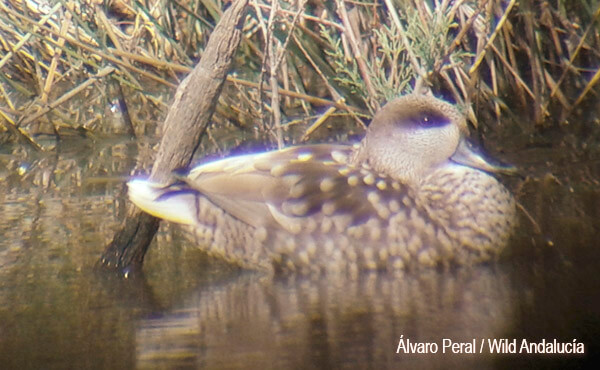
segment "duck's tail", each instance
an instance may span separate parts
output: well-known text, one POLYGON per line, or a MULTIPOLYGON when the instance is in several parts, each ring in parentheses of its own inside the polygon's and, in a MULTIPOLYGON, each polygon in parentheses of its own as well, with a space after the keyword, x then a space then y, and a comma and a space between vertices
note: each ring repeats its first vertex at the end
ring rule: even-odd
POLYGON ((156 217, 181 224, 192 225, 197 224, 197 198, 198 192, 186 186, 185 183, 180 182, 166 186, 142 179, 133 179, 127 183, 129 189, 128 194, 130 200, 137 206, 144 211, 156 217))

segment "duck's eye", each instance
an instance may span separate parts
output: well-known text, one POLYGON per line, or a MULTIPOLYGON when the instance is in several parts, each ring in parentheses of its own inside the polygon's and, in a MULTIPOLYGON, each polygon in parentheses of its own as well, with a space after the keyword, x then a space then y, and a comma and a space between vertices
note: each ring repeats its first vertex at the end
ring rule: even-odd
POLYGON ((450 123, 450 119, 445 116, 435 112, 421 112, 420 114, 414 117, 413 122, 423 127, 438 127, 446 125, 450 123))

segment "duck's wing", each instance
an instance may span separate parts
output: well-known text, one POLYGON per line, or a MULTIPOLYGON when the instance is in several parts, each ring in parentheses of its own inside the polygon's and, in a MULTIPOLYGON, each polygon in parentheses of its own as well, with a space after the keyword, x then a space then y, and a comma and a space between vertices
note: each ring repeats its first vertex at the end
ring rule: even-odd
POLYGON ((374 178, 364 181, 365 176, 347 163, 351 149, 348 145, 317 145, 292 147, 278 151, 229 158, 201 165, 191 170, 183 180, 192 188, 197 191, 231 215, 253 226, 278 227, 290 220, 314 215, 318 213, 330 215, 336 212, 345 212, 353 217, 353 224, 374 211, 367 199, 368 193, 365 189, 365 184, 375 187, 374 178))
POLYGON ((356 167, 349 164, 350 146, 324 144, 289 148, 278 151, 234 157, 203 164, 192 169, 187 174, 180 176, 179 182, 167 186, 155 184, 144 180, 129 181, 129 198, 145 211, 155 216, 183 224, 194 224, 201 221, 196 203, 199 196, 207 199, 230 215, 252 226, 294 230, 298 224, 309 217, 318 222, 325 216, 344 215, 347 225, 359 224, 374 216, 384 219, 401 206, 398 201, 407 190, 403 185, 375 174, 367 167, 356 167))

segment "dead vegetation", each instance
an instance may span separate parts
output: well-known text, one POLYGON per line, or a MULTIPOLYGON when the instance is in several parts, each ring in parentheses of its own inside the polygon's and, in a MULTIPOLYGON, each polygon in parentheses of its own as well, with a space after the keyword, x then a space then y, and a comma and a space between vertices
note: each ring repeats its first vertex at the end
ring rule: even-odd
MULTIPOLYGON (((206 151, 225 151, 249 139, 270 146, 282 146, 309 140, 343 139, 360 133, 371 115, 383 102, 410 90, 431 91, 463 106, 479 133, 507 131, 530 135, 568 124, 573 132, 597 139, 600 66, 600 1, 594 0, 573 2, 496 0, 466 1, 433 0, 329 1, 254 1, 250 4, 234 71, 230 75, 203 147, 206 151)), ((37 140, 39 135, 96 137, 105 133, 122 132, 138 135, 157 135, 157 122, 161 121, 176 86, 201 56, 206 41, 228 2, 192 0, 161 1, 157 0, 1 0, 0 9, 0 143, 15 143, 37 151, 54 150, 37 140), (122 112, 118 120, 111 118, 112 111, 122 112)))

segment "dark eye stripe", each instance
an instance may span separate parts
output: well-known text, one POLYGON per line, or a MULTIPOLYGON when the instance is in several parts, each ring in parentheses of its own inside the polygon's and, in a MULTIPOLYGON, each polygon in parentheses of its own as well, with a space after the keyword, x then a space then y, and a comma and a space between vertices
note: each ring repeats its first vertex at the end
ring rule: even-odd
POLYGON ((413 123, 423 127, 440 127, 446 125, 450 123, 450 119, 447 117, 438 113, 432 112, 420 112, 412 118, 413 123))

